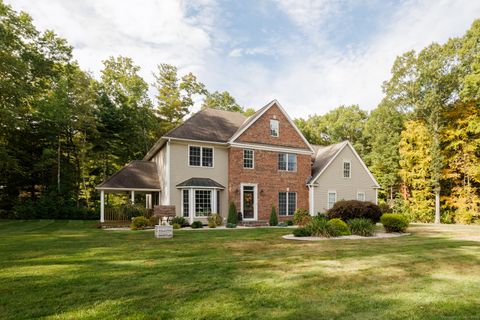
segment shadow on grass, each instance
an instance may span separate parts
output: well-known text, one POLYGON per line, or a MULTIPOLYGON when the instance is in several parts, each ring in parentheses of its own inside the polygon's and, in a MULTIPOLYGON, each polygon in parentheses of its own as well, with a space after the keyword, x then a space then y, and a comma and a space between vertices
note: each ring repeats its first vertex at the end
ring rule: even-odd
POLYGON ((328 241, 307 244, 282 240, 280 236, 292 231, 283 229, 222 230, 193 232, 176 230, 174 240, 154 240, 152 232, 107 232, 92 228, 89 222, 36 221, 17 223, 0 223, 0 313, 7 318, 32 318, 41 317, 68 318, 115 318, 119 317, 181 319, 243 319, 260 318, 264 319, 407 318, 467 318, 478 313, 478 297, 480 293, 480 248, 478 242, 452 240, 444 237, 423 237, 420 232, 410 237, 364 241, 328 241))

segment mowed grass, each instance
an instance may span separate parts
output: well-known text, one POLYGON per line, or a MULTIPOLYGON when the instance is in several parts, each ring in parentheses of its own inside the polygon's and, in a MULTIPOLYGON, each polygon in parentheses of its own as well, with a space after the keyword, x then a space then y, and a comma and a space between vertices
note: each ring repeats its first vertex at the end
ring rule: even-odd
POLYGON ((292 231, 288 229, 265 229, 176 231, 173 239, 154 239, 152 231, 107 231, 95 229, 93 221, 0 221, 0 319, 29 319, 36 318, 59 319, 255 319, 480 319, 480 226, 443 226, 415 225, 410 228, 411 236, 389 239, 339 241, 333 240, 311 243, 284 240, 280 237, 292 231))

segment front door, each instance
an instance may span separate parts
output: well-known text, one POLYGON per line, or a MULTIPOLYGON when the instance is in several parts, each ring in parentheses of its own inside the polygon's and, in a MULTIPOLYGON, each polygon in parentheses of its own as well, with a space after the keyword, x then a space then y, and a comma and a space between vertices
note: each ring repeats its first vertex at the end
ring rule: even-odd
POLYGON ((256 186, 254 185, 242 185, 242 209, 243 219, 248 220, 255 220, 256 218, 256 186))

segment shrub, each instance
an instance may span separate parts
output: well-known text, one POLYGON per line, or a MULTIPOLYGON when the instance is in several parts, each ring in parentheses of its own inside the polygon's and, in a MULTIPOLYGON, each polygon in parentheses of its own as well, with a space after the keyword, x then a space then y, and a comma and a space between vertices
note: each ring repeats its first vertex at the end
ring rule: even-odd
POLYGON ((288 225, 284 222, 279 222, 277 226, 280 227, 285 227, 288 225))
POLYGON ((215 228, 218 226, 214 223, 216 222, 208 221, 208 227, 211 228, 215 228))
POLYGON ((234 202, 230 202, 228 215, 227 222, 227 223, 234 224, 236 225, 238 222, 238 217, 235 204, 234 202))
POLYGON ((278 224, 278 218, 275 207, 273 206, 272 205, 271 212, 269 220, 269 225, 272 226, 277 226, 278 224))
POLYGON ((331 224, 328 223, 328 220, 322 217, 314 217, 310 222, 305 225, 305 228, 310 231, 311 235, 316 236, 325 237, 329 238, 330 237, 334 237, 340 235, 340 231, 336 229, 335 225, 331 224))
POLYGON ((142 230, 148 225, 149 221, 143 216, 138 216, 133 218, 132 217, 132 222, 130 228, 133 230, 142 230))
POLYGON ((384 202, 385 203, 380 203, 378 206, 382 214, 387 213, 393 213, 393 208, 388 205, 388 204, 384 202))
POLYGON ((221 226, 223 222, 223 217, 220 215, 216 213, 215 213, 208 215, 208 220, 209 228, 211 224, 212 226, 212 227, 221 226), (214 224, 216 226, 213 226, 214 224))
POLYGON ((347 223, 349 227, 352 234, 366 237, 373 236, 375 233, 375 225, 370 219, 362 218, 356 218, 354 219, 348 220, 347 223))
POLYGON ((409 222, 407 218, 403 215, 402 214, 386 213, 381 216, 380 220, 383 225, 386 232, 405 232, 409 224, 409 222))
POLYGON ((159 224, 159 218, 160 217, 156 216, 153 215, 148 218, 148 226, 151 226, 152 227, 158 224, 159 224))
POLYGON ((298 228, 294 230, 293 231, 293 235, 296 237, 307 237, 312 235, 310 231, 306 228, 300 227, 302 228, 298 228))
POLYGON ((369 219, 374 223, 378 222, 382 214, 379 207, 373 203, 369 202, 354 200, 342 200, 337 202, 336 202, 332 208, 328 210, 327 214, 330 219, 337 218, 347 221, 352 219, 359 218, 364 218, 369 219))
POLYGON ((173 223, 175 224, 172 224, 173 229, 180 229, 181 227, 181 225, 177 223, 173 223))
POLYGON ((284 222, 286 226, 293 226, 294 224, 292 220, 285 220, 284 222))
POLYGON ((235 224, 231 223, 227 223, 226 226, 226 228, 235 228, 238 226, 235 224))
POLYGON ((294 224, 296 224, 300 226, 304 226, 309 222, 310 222, 312 218, 307 210, 299 208, 300 209, 295 210, 294 214, 293 219, 294 224))
POLYGON ((191 224, 191 228, 195 229, 198 228, 203 228, 203 223, 200 221, 195 221, 191 224))
POLYGON ((186 219, 184 217, 180 216, 175 216, 170 220, 170 224, 172 225, 175 224, 179 224, 181 226, 189 225, 186 219))
POLYGON ((340 235, 344 236, 345 235, 351 235, 350 229, 349 228, 347 224, 343 220, 336 218, 329 220, 328 223, 329 225, 337 230, 339 234, 340 235))

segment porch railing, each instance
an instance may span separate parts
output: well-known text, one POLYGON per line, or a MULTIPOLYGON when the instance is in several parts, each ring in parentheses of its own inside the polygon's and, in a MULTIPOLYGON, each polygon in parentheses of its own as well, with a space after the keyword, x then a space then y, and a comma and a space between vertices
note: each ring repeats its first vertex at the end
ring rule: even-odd
POLYGON ((148 220, 153 214, 153 209, 147 209, 142 206, 138 205, 123 205, 119 206, 105 207, 105 223, 109 224, 113 223, 121 225, 129 225, 133 217, 140 216, 145 216, 148 220))

